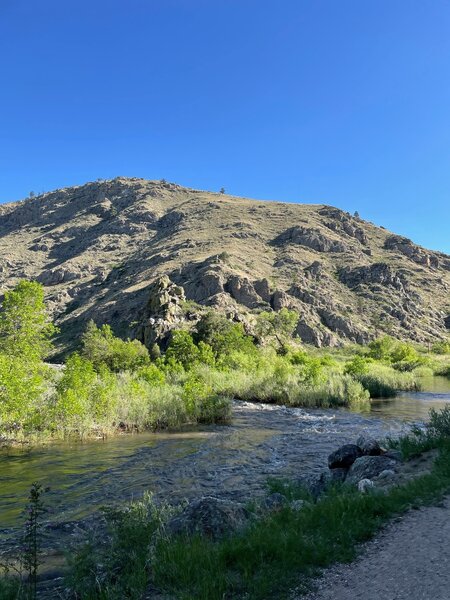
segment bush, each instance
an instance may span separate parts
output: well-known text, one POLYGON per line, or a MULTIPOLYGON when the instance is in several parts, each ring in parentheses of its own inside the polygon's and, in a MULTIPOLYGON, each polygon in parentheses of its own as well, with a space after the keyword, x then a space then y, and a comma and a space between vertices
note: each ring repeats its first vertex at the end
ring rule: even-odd
POLYGON ((82 355, 91 362, 97 371, 104 365, 113 372, 118 372, 128 370, 134 371, 150 362, 148 351, 144 345, 137 340, 129 340, 125 341, 113 335, 110 325, 102 325, 99 329, 92 320, 90 321, 85 332, 82 337, 82 355))
POLYGON ((97 373, 92 362, 75 353, 67 361, 63 375, 56 387, 56 399, 53 409, 54 420, 53 425, 55 430, 61 430, 64 434, 76 432, 82 437, 91 429, 100 428, 111 428, 116 414, 116 400, 115 393, 116 377, 104 367, 97 373))
POLYGON ((350 361, 346 362, 344 369, 344 372, 353 376, 362 375, 367 373, 369 369, 369 365, 373 362, 373 359, 368 358, 358 355, 357 355, 350 361))
POLYGON ((441 341, 436 343, 432 345, 431 351, 436 354, 450 354, 450 341, 441 341))
POLYGON ((44 399, 44 393, 48 388, 50 377, 49 369, 43 363, 1 353, 0 358, 0 430, 8 432, 19 429, 31 429, 35 427, 40 428, 44 421, 45 415, 41 409, 44 399))

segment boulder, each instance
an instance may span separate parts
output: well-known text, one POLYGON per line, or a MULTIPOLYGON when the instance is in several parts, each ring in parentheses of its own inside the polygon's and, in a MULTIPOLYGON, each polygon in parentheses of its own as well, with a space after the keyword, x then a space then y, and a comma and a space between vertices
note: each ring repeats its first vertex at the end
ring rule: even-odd
POLYGON ((262 507, 269 511, 279 511, 288 504, 287 497, 280 493, 276 492, 271 494, 263 500, 262 507))
POLYGON ((396 475, 395 471, 391 469, 387 469, 385 470, 384 470, 376 477, 377 481, 383 481, 393 479, 396 475))
POLYGON ((347 469, 336 469, 340 472, 335 475, 329 471, 324 471, 318 475, 303 475, 296 480, 297 484, 305 488, 315 500, 324 493, 331 484, 337 481, 343 481, 343 472, 347 469))
POLYGON ((346 444, 341 447, 329 455, 328 460, 328 465, 330 469, 343 468, 345 469, 350 467, 358 458, 362 456, 362 451, 357 445, 353 444, 346 444))
POLYGON ((358 482, 358 491, 364 494, 368 492, 369 490, 374 488, 374 482, 369 479, 363 479, 358 482))
POLYGON ((403 462, 403 456, 401 452, 401 451, 393 449, 388 449, 387 451, 383 453, 383 457, 384 456, 398 462, 403 462))
POLYGON ((383 470, 396 470, 397 466, 396 461, 384 456, 360 456, 351 466, 347 476, 346 481, 350 483, 356 483, 362 479, 372 479, 380 474, 383 470))
POLYGON ((364 434, 362 434, 357 438, 356 444, 361 450, 363 455, 369 455, 374 456, 381 455, 382 451, 378 441, 371 437, 364 434))
POLYGON ((229 277, 225 290, 239 303, 249 308, 255 308, 261 304, 261 298, 255 290, 253 285, 248 278, 235 275, 229 277))
POLYGON ((330 477, 332 482, 334 483, 341 482, 345 481, 346 475, 347 477, 348 469, 346 468, 334 468, 330 470, 330 477))
POLYGON ((197 533, 208 537, 215 540, 243 527, 248 520, 249 514, 247 510, 240 504, 230 500, 220 499, 213 497, 203 497, 192 502, 179 514, 170 519, 166 526, 166 532, 170 535, 191 535, 197 533))

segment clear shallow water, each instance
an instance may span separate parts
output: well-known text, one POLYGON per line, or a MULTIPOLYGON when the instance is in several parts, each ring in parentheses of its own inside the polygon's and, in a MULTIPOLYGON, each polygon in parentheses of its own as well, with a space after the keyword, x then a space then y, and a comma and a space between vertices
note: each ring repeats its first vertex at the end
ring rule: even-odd
POLYGON ((426 391, 418 393, 404 393, 393 399, 373 401, 371 413, 356 414, 343 410, 308 410, 239 402, 235 403, 233 424, 226 426, 207 426, 181 432, 116 436, 104 441, 92 441, 85 443, 57 443, 44 447, 27 450, 11 449, 0 453, 0 532, 6 539, 21 522, 21 513, 31 483, 36 480, 51 488, 45 500, 49 510, 47 517, 60 543, 64 543, 63 530, 73 536, 73 522, 93 523, 96 519, 95 514, 100 506, 114 504, 140 497, 145 490, 151 490, 159 498, 174 502, 207 494, 244 500, 263 493, 268 476, 293 476, 322 470, 326 464, 327 455, 340 444, 352 441, 363 431, 371 432, 377 438, 398 433, 410 423, 425 420, 431 407, 440 408, 450 402, 450 379, 434 378, 426 381, 426 391))

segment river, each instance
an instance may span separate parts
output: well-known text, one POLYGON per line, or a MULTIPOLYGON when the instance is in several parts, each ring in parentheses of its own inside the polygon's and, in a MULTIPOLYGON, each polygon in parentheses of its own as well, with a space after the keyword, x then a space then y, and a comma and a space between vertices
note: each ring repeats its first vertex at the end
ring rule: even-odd
POLYGON ((291 476, 321 471, 326 465, 327 455, 341 444, 354 441, 361 432, 369 432, 377 438, 397 434, 411 424, 425 420, 431 407, 440 408, 450 402, 450 379, 435 377, 424 382, 424 392, 402 393, 393 399, 372 401, 371 412, 355 413, 345 410, 316 410, 240 402, 234 404, 232 424, 224 426, 203 426, 176 432, 124 434, 101 441, 55 443, 26 450, 10 449, 0 452, 0 531, 5 545, 16 536, 28 490, 33 480, 51 488, 46 497, 48 532, 54 531, 53 542, 63 546, 65 538, 92 526, 96 519, 96 513, 101 505, 113 505, 140 498, 145 490, 151 490, 158 499, 167 499, 173 502, 209 494, 244 500, 263 494, 268 477, 291 476))

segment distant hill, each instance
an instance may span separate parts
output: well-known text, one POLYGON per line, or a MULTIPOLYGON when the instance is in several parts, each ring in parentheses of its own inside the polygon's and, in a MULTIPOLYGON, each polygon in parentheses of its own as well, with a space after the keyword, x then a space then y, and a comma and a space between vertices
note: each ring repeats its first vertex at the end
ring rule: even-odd
POLYGON ((365 343, 382 332, 418 342, 430 342, 446 336, 450 327, 450 256, 425 249, 408 240, 331 206, 266 202, 191 189, 170 183, 132 178, 118 178, 53 191, 15 203, 0 205, 0 288, 3 292, 22 278, 36 279, 44 284, 48 302, 61 331, 61 346, 70 348, 90 317, 98 323, 109 322, 119 335, 139 337, 149 345, 186 321, 195 321, 202 309, 197 306, 209 306, 242 322, 251 330, 252 314, 260 310, 296 309, 300 316, 297 332, 304 341, 317 345, 336 345, 347 341, 365 343))

